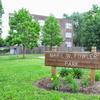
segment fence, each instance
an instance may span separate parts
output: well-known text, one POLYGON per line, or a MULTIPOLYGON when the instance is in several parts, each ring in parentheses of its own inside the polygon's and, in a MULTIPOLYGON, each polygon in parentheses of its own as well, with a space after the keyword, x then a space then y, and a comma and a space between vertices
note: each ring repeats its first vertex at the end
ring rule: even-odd
MULTIPOLYGON (((23 52, 22 46, 14 46, 10 47, 0 47, 0 54, 22 54, 23 52)), ((31 50, 31 49, 26 48, 25 51, 26 54, 33 54, 31 53, 38 54, 42 54, 46 51, 49 51, 49 48, 44 46, 39 46, 41 47, 36 47, 31 50)), ((76 52, 80 52, 84 51, 84 48, 82 47, 74 47, 70 48, 64 47, 58 47, 58 51, 63 51, 74 52, 72 51, 76 52)))

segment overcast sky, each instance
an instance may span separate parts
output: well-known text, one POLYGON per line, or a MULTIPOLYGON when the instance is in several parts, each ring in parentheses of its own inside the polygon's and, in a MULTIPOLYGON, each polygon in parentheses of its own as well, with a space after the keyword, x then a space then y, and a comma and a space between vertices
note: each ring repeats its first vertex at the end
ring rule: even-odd
POLYGON ((69 15, 73 13, 73 12, 77 12, 77 11, 81 13, 82 12, 89 11, 87 10, 91 9, 92 5, 94 4, 98 4, 100 7, 100 0, 1 0, 2 2, 2 3, 4 10, 5 14, 3 16, 3 33, 2 35, 4 39, 7 35, 9 29, 8 26, 8 15, 9 11, 11 13, 12 11, 12 14, 14 10, 17 10, 23 8, 23 7, 28 9, 30 13, 35 14, 44 15, 48 15, 52 14, 56 17, 62 17, 63 15, 63 13, 65 13, 69 15))

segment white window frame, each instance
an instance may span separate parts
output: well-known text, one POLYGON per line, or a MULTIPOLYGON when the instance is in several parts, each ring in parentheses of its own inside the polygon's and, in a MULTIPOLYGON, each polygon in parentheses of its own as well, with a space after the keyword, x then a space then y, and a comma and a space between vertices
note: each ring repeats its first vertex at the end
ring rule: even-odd
POLYGON ((68 47, 72 47, 72 42, 65 41, 67 42, 65 42, 67 46, 68 47))
POLYGON ((66 32, 65 35, 66 38, 72 38, 72 32, 66 32))
POLYGON ((66 23, 65 26, 66 29, 72 29, 72 23, 66 23))

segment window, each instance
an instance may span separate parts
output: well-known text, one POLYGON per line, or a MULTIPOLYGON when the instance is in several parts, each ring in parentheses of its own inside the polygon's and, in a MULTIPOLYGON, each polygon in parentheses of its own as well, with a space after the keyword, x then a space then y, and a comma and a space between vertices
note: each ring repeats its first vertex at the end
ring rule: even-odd
POLYGON ((72 24, 70 23, 66 23, 65 26, 66 29, 72 29, 72 24))
POLYGON ((44 26, 44 20, 39 20, 40 26, 44 26))
POLYGON ((67 47, 72 47, 72 42, 66 42, 67 47))
POLYGON ((65 35, 66 38, 72 38, 72 33, 70 32, 66 32, 65 35))

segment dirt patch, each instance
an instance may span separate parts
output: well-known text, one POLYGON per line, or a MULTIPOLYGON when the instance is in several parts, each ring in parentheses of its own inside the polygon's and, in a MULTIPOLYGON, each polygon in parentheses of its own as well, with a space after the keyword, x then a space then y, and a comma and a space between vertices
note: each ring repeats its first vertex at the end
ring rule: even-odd
MULTIPOLYGON (((96 82, 94 85, 86 87, 81 86, 81 80, 77 79, 78 83, 80 83, 80 85, 79 92, 87 94, 91 93, 96 94, 100 94, 100 81, 96 82)), ((43 88, 49 90, 53 90, 52 86, 52 82, 50 78, 46 78, 42 79, 38 81, 37 81, 36 85, 40 88, 43 88)), ((59 89, 56 91, 68 92, 72 93, 73 92, 71 88, 66 84, 67 85, 62 84, 64 85, 61 85, 59 89)))

